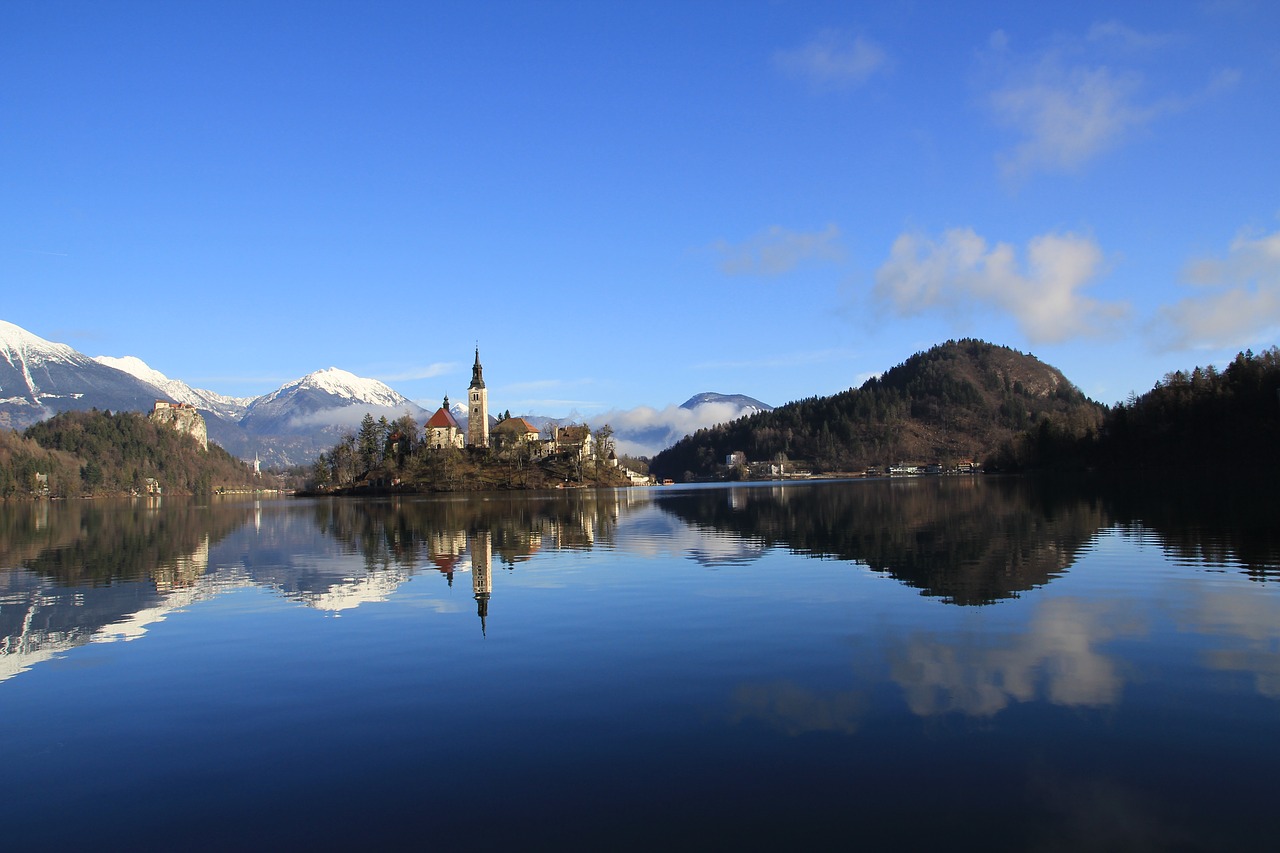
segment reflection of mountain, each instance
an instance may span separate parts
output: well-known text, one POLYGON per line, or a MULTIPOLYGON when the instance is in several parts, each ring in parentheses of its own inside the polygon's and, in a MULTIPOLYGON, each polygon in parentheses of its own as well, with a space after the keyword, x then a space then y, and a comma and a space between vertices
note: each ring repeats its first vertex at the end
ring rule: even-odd
POLYGON ((698 490, 671 493, 657 504, 693 526, 732 532, 745 541, 785 547, 797 552, 861 562, 953 604, 988 604, 1044 584, 1069 567, 1105 520, 1101 510, 1086 500, 1036 488, 1026 481, 1000 481, 977 478, 932 478, 922 480, 698 490))
POLYGON ((9 678, 36 663, 86 643, 133 639, 177 608, 214 595, 233 579, 228 575, 213 577, 208 574, 211 545, 245 520, 245 509, 221 505, 199 507, 189 500, 148 500, 121 502, 84 502, 23 504, 4 508, 0 568, 0 681, 9 678))
POLYGON ((188 585, 204 571, 206 560, 192 556, 208 548, 245 520, 245 508, 222 504, 199 506, 189 499, 150 499, 126 501, 73 501, 51 505, 44 502, 7 507, 0 516, 5 522, 0 542, 0 568, 21 566, 62 586, 98 586, 145 579, 166 587, 188 585))
MULTIPOLYGON (((332 612, 386 600, 418 573, 441 585, 466 572, 482 619, 502 596, 502 575, 545 553, 605 548, 653 559, 690 559, 711 568, 745 565, 771 549, 857 561, 949 602, 971 604, 995 602, 1046 583, 1070 567, 1099 528, 1119 521, 1122 535, 1155 535, 1174 561, 1232 568, 1260 581, 1275 578, 1280 547, 1266 501, 1235 493, 1121 491, 1086 493, 1062 492, 1027 481, 933 478, 903 482, 822 483, 681 490, 587 491, 370 501, 275 501, 198 506, 193 500, 43 503, 0 506, 0 679, 83 643, 136 637, 175 609, 236 587, 258 586, 314 609, 332 612)), ((1070 617, 1029 636, 1017 649, 991 649, 990 660, 975 666, 965 684, 996 684, 1003 693, 971 702, 942 680, 915 684, 912 702, 922 708, 986 708, 1028 696, 1020 680, 1049 662, 1092 679, 1049 688, 1079 704, 1104 703, 1109 679, 1087 649, 1069 646, 1070 617)), ((1275 630, 1258 632, 1252 603, 1202 596, 1202 610, 1185 618, 1228 628, 1243 638, 1239 648, 1222 650, 1212 663, 1221 670, 1263 673, 1267 695, 1280 695, 1278 671, 1255 662, 1275 657, 1275 630)), ((951 653, 925 637, 905 652, 906 671, 926 672, 951 653)))
POLYGON ((144 634, 148 626, 164 619, 172 610, 215 595, 228 579, 206 575, 209 553, 208 530, 198 532, 204 537, 192 553, 173 556, 151 567, 148 580, 121 580, 88 586, 64 586, 48 576, 36 572, 12 569, 0 573, 0 682, 26 670, 34 664, 86 643, 134 639, 144 634))
POLYGON ((258 586, 317 610, 336 612, 387 599, 420 570, 439 571, 451 585, 455 571, 472 572, 480 616, 486 616, 494 565, 512 569, 546 547, 586 549, 611 540, 620 510, 616 493, 576 492, 571 495, 405 502, 328 501, 309 504, 277 501, 200 506, 191 500, 43 503, 0 507, 0 681, 84 643, 136 638, 171 611, 235 587, 258 586))

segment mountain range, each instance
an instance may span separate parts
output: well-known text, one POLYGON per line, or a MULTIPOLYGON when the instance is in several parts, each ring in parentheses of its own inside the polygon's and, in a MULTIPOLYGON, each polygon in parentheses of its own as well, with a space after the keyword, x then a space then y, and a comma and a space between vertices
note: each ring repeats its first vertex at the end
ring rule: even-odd
POLYGON ((316 371, 259 397, 239 398, 195 388, 169 377, 134 356, 91 358, 64 344, 47 341, 11 323, 0 321, 0 427, 22 429, 64 410, 150 411, 157 399, 194 405, 205 417, 209 438, 237 457, 252 459, 256 454, 267 464, 293 464, 304 462, 336 443, 343 430, 355 427, 366 412, 393 419, 407 412, 420 419, 426 414, 422 407, 377 380, 362 378, 334 367, 316 371))
MULTIPOLYGON (((193 405, 205 416, 209 439, 241 459, 260 458, 267 466, 306 463, 338 442, 344 431, 355 429, 366 412, 393 420, 408 412, 421 422, 431 413, 377 379, 363 378, 335 367, 315 371, 259 397, 235 397, 193 387, 156 370, 137 357, 88 356, 65 344, 48 341, 16 325, 0 320, 0 428, 22 429, 64 410, 150 411, 157 399, 193 405)), ((693 396, 681 406, 658 410, 645 407, 591 419, 594 427, 608 421, 614 428, 619 452, 647 455, 658 451, 692 430, 771 408, 752 397, 706 393, 693 396)), ((538 427, 554 419, 532 414, 525 416, 538 427)), ((452 411, 465 428, 466 408, 455 405, 452 411)))

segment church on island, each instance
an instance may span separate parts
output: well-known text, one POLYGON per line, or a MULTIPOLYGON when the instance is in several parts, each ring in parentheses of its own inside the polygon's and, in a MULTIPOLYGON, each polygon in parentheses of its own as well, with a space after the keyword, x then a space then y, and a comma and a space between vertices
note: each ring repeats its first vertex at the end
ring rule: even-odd
MULTIPOLYGON (((452 412, 448 396, 444 397, 442 405, 426 422, 424 433, 425 444, 432 449, 486 448, 497 445, 508 446, 525 443, 538 455, 572 452, 583 461, 595 460, 591 430, 585 425, 553 426, 545 440, 538 428, 522 417, 490 418, 487 390, 477 346, 467 397, 467 423, 464 429, 452 412)), ((610 452, 609 464, 617 465, 616 457, 610 452)))

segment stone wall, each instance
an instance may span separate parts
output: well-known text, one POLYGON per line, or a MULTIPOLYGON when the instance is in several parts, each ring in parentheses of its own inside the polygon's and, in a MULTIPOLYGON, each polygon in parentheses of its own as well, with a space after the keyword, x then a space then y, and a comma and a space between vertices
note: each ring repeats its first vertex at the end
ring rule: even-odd
POLYGON ((197 409, 188 405, 168 403, 163 401, 157 401, 153 410, 149 416, 151 420, 165 424, 180 432, 188 434, 195 438, 204 450, 208 450, 208 438, 206 422, 197 409))

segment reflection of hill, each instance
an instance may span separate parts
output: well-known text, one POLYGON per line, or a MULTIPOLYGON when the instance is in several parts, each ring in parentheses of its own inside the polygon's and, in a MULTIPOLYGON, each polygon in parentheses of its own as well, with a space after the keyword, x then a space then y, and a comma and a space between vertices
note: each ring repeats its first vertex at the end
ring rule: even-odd
POLYGON ((0 561, 0 680, 7 679, 40 661, 89 642, 134 638, 178 607, 215 594, 220 581, 207 575, 211 542, 245 519, 243 511, 224 506, 198 507, 186 499, 164 503, 140 501, 128 502, 19 505, 1 514, 6 534, 0 561))
POLYGON ((0 514, 5 527, 0 546, 0 567, 22 566, 63 586, 96 586, 149 578, 166 585, 187 585, 205 569, 201 561, 190 559, 201 548, 206 549, 246 519, 245 508, 216 503, 199 507, 190 499, 163 500, 75 501, 51 505, 42 502, 15 506, 0 514))
POLYGON ((658 505, 694 526, 712 526, 747 539, 808 554, 862 562, 909 585, 956 604, 987 604, 1044 584, 1070 566, 1081 549, 1105 522, 1101 510, 1085 500, 1036 487, 1025 481, 999 481, 976 478, 931 478, 907 481, 824 484, 678 492, 663 498, 658 505))
POLYGON ((1259 483, 1255 481, 1223 482, 1195 478, 1184 481, 1163 481, 1156 485, 1139 480, 1110 485, 1106 492, 1108 509, 1119 523, 1139 525, 1154 532, 1172 558, 1181 562, 1236 566, 1256 580, 1280 580, 1280 568, 1275 555, 1280 552, 1280 526, 1276 522, 1274 483, 1259 483))

